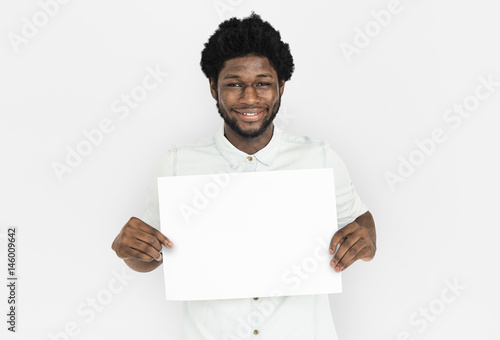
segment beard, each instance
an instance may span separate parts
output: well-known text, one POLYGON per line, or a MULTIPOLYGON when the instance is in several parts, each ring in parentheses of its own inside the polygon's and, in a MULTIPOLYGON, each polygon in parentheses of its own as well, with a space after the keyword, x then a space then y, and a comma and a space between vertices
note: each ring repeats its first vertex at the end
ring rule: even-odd
POLYGON ((235 132, 240 136, 244 138, 255 138, 261 136, 267 129, 271 125, 277 114, 279 110, 281 102, 281 96, 280 94, 278 104, 276 108, 269 118, 266 118, 259 129, 250 131, 246 131, 242 130, 239 126, 236 118, 230 118, 226 112, 222 112, 219 105, 219 101, 217 98, 216 105, 219 113, 222 118, 227 125, 235 132))

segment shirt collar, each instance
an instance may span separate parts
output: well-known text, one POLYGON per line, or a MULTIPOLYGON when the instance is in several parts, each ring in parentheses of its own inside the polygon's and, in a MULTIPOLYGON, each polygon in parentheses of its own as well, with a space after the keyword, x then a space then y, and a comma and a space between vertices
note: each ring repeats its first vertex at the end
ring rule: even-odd
MULTIPOLYGON (((216 147, 218 151, 229 163, 232 168, 238 168, 245 160, 250 155, 238 149, 230 143, 224 135, 224 122, 217 132, 214 137, 216 147)), ((257 160, 267 166, 271 165, 276 156, 282 136, 282 131, 274 124, 273 134, 272 138, 266 146, 253 155, 257 160)))

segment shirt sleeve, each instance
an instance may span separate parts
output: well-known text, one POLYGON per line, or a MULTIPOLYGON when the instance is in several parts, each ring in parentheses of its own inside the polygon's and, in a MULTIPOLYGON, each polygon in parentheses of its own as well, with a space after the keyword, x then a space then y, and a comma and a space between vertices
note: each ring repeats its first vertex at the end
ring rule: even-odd
POLYGON ((149 182, 148 191, 148 196, 147 205, 142 215, 141 216, 141 220, 153 227, 160 230, 159 204, 158 201, 158 183, 157 181, 158 177, 162 177, 173 176, 173 163, 174 155, 173 150, 169 150, 165 155, 155 167, 149 182))
POLYGON ((336 197, 337 220, 339 229, 354 221, 359 216, 368 211, 366 205, 362 202, 355 189, 345 164, 337 153, 331 149, 327 142, 326 147, 326 167, 333 168, 334 170, 334 180, 336 197))

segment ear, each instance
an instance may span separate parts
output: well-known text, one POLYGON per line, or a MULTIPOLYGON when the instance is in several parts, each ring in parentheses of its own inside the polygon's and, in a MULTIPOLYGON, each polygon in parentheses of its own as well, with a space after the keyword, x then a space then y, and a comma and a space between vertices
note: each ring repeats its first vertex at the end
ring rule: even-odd
POLYGON ((216 101, 218 97, 217 90, 214 80, 211 78, 209 78, 210 91, 212 96, 216 101))
POLYGON ((282 96, 284 91, 285 84, 285 80, 281 80, 279 88, 280 96, 282 96))

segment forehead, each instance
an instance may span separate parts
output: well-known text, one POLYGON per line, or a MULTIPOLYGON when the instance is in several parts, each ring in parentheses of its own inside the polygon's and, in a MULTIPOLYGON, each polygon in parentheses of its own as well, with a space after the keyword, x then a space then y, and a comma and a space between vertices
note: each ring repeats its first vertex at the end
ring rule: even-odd
POLYGON ((266 57, 254 56, 247 56, 243 57, 240 57, 227 60, 224 65, 219 74, 219 79, 222 79, 230 77, 233 78, 236 76, 242 77, 254 77, 266 75, 277 79, 277 74, 274 68, 266 57))

